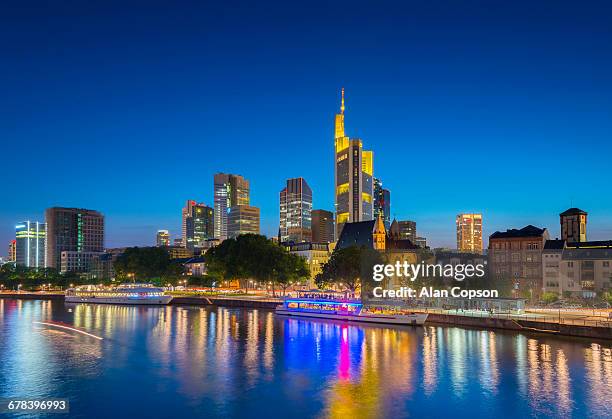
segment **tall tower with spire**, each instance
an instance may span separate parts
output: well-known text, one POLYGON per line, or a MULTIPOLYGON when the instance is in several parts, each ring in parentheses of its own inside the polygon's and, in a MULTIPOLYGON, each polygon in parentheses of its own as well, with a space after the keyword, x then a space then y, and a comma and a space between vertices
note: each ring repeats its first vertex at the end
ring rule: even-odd
POLYGON ((345 138, 344 129, 344 113, 345 109, 344 100, 344 88, 342 88, 341 93, 341 102, 340 113, 336 114, 335 123, 335 136, 336 142, 341 138, 345 138))
POLYGON ((335 201, 336 223, 336 238, 340 237, 340 234, 345 223, 373 220, 373 151, 363 151, 363 144, 360 138, 350 138, 345 135, 344 116, 345 109, 344 88, 341 89, 341 100, 340 113, 335 115, 335 201))

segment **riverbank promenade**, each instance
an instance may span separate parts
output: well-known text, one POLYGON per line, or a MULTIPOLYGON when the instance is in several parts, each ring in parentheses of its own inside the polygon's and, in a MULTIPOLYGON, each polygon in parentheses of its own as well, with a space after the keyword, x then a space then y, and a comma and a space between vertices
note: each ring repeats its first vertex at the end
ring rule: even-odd
MULTIPOLYGON (((558 310, 542 309, 527 309, 521 313, 493 313, 480 310, 450 310, 431 308, 414 308, 414 312, 424 312, 429 314, 426 324, 432 324, 476 328, 513 330, 531 333, 543 333, 564 336, 581 337, 612 340, 612 319, 610 315, 612 310, 574 309, 562 309, 558 310)), ((263 309, 275 309, 277 305, 282 304, 282 298, 263 295, 236 295, 228 296, 213 294, 175 293, 170 305, 197 306, 212 306, 246 308, 263 309)), ((0 298, 8 298, 28 300, 56 300, 63 301, 64 295, 60 292, 23 292, 0 292, 0 298)))

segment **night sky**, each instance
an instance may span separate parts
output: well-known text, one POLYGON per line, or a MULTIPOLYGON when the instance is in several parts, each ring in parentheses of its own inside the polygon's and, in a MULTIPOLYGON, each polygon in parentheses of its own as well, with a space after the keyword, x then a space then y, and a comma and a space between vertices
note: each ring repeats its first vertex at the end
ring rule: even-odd
POLYGON ((106 246, 153 245, 157 229, 170 229, 172 237, 179 237, 181 208, 187 198, 213 205, 213 174, 220 171, 241 174, 251 180, 251 204, 261 208, 263 234, 275 235, 278 228, 278 194, 288 177, 303 176, 312 188, 315 208, 333 209, 333 119, 339 108, 339 88, 346 87, 346 135, 363 138, 365 149, 374 149, 374 173, 391 192, 392 217, 416 220, 418 232, 434 246, 455 246, 454 215, 465 210, 483 212, 486 237, 497 229, 518 228, 528 224, 549 228, 553 237, 559 235, 558 214, 573 205, 589 212, 588 239, 612 239, 612 3, 605 1, 422 1, 386 2, 178 2, 86 2, 80 1, 4 2, 0 16, 0 142, 2 185, 0 204, 0 255, 5 255, 17 221, 43 220, 45 207, 73 206, 100 210, 107 218, 106 246))

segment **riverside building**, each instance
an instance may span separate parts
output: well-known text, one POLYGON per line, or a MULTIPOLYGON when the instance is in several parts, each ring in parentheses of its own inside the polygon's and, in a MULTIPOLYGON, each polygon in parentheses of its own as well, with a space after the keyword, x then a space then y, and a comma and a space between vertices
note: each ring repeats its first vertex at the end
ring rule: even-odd
POLYGON ((561 235, 561 239, 570 242, 587 242, 587 233, 586 226, 588 213, 578 208, 570 208, 560 214, 561 235))
POLYGON ((62 268, 62 259, 66 260, 65 265, 68 270, 75 265, 79 266, 79 271, 86 271, 91 260, 91 254, 104 252, 104 217, 99 211, 77 208, 54 207, 46 209, 45 216, 47 227, 47 237, 46 256, 47 266, 58 269, 62 268), (63 256, 62 252, 70 252, 63 256))
POLYGON ((544 292, 552 292, 557 294, 561 297, 572 297, 593 298, 599 293, 612 291, 612 241, 569 242, 562 240, 550 240, 546 241, 542 257, 543 282, 542 286, 544 292))
POLYGON ((315 279, 316 275, 320 273, 324 264, 328 262, 334 247, 334 243, 310 243, 306 242, 304 243, 298 243, 292 244, 287 247, 289 252, 297 255, 305 259, 310 274, 307 286, 310 289, 316 288, 315 279))
POLYGON ((549 234, 546 228, 539 228, 532 225, 528 225, 520 229, 510 229, 503 232, 498 231, 492 234, 489 238, 488 256, 489 262, 489 275, 495 279, 510 282, 515 292, 519 294, 528 292, 530 297, 540 295, 542 276, 542 253, 546 242, 549 238, 549 234))
POLYGON ((17 265, 33 268, 43 268, 47 266, 46 259, 46 223, 28 221, 24 221, 16 224, 15 256, 15 260, 17 265))

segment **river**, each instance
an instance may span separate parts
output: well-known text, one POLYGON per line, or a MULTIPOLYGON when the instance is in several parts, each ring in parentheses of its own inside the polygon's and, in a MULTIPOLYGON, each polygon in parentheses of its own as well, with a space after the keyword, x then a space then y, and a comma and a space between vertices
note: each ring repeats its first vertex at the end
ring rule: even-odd
POLYGON ((247 418, 300 417, 374 418, 429 417, 433 418, 612 417, 612 343, 509 332, 444 327, 405 328, 355 325, 333 322, 279 317, 267 310, 169 306, 157 307, 66 305, 62 302, 0 299, 0 398, 67 398, 70 405, 70 417, 149 417, 243 417, 247 418))

